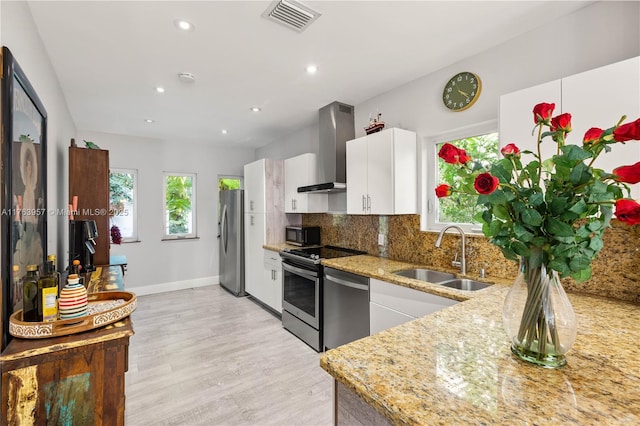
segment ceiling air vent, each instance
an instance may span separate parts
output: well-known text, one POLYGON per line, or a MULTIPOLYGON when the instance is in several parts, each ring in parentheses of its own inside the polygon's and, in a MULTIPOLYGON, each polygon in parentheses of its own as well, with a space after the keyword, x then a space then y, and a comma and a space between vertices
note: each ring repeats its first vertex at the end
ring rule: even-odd
POLYGON ((318 18, 321 14, 300 3, 293 0, 279 0, 272 3, 262 15, 264 17, 271 20, 286 26, 298 32, 302 32, 314 21, 318 18))

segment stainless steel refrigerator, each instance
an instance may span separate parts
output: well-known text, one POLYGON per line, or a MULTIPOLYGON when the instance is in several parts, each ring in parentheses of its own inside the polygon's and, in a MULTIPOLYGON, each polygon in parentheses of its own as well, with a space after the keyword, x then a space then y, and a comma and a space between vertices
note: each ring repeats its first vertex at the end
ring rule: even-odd
POLYGON ((244 225, 243 190, 224 190, 220 191, 220 212, 219 261, 219 268, 220 284, 236 296, 245 296, 245 282, 244 277, 245 273, 244 262, 244 225))

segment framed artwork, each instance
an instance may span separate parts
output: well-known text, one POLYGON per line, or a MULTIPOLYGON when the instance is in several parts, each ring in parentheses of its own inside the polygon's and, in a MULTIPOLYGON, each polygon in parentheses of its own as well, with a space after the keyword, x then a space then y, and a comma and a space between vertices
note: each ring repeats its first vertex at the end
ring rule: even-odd
POLYGON ((12 313, 22 308, 22 279, 26 273, 27 265, 38 265, 40 272, 47 255, 46 150, 47 114, 35 91, 21 68, 8 48, 2 47, 1 107, 2 127, 2 138, 0 147, 2 188, 1 230, 0 237, 1 255, 0 264, 2 276, 2 350, 7 345, 11 337, 8 332, 9 318, 12 313))

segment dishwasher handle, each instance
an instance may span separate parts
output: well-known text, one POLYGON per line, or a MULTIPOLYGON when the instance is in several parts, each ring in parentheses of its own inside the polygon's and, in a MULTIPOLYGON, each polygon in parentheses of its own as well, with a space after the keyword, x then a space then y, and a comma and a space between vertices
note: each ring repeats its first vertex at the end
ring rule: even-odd
POLYGON ((337 284, 349 287, 360 290, 367 291, 369 290, 369 285, 367 284, 361 284, 353 282, 348 281, 340 278, 338 278, 332 275, 325 273, 325 281, 330 280, 328 281, 334 282, 337 284))

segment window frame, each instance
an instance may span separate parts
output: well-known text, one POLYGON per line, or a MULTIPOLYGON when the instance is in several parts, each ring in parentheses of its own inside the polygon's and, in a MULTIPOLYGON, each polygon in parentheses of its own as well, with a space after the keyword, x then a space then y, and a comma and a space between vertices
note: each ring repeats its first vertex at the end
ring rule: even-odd
POLYGON ((163 172, 163 177, 162 186, 163 190, 162 197, 162 210, 163 214, 162 218, 162 240, 197 239, 197 173, 181 172, 163 172), (170 176, 178 176, 189 177, 192 179, 191 194, 191 232, 178 234, 168 234, 168 214, 166 202, 167 200, 167 178, 170 176))
MULTIPOLYGON (((133 231, 132 236, 128 237, 122 237, 122 243, 139 242, 138 223, 137 217, 138 209, 138 170, 136 169, 110 167, 109 174, 133 174, 133 188, 132 190, 133 194, 132 198, 133 198, 131 210, 132 210, 131 214, 133 222, 132 227, 133 231)), ((109 194, 111 200, 111 190, 109 194)), ((117 223, 112 223, 115 224, 117 227, 117 223)))
MULTIPOLYGON (((421 150, 423 167, 421 179, 423 187, 423 196, 421 200, 421 230, 437 232, 452 224, 460 226, 466 233, 475 234, 482 234, 481 225, 472 223, 450 223, 436 222, 437 214, 438 200, 435 194, 435 189, 439 182, 436 181, 436 175, 438 168, 439 157, 436 148, 438 144, 455 140, 467 138, 479 135, 493 133, 499 133, 497 120, 491 120, 478 123, 427 137, 423 139, 421 150)), ((500 145, 500 141, 497 148, 499 153, 500 145)))

